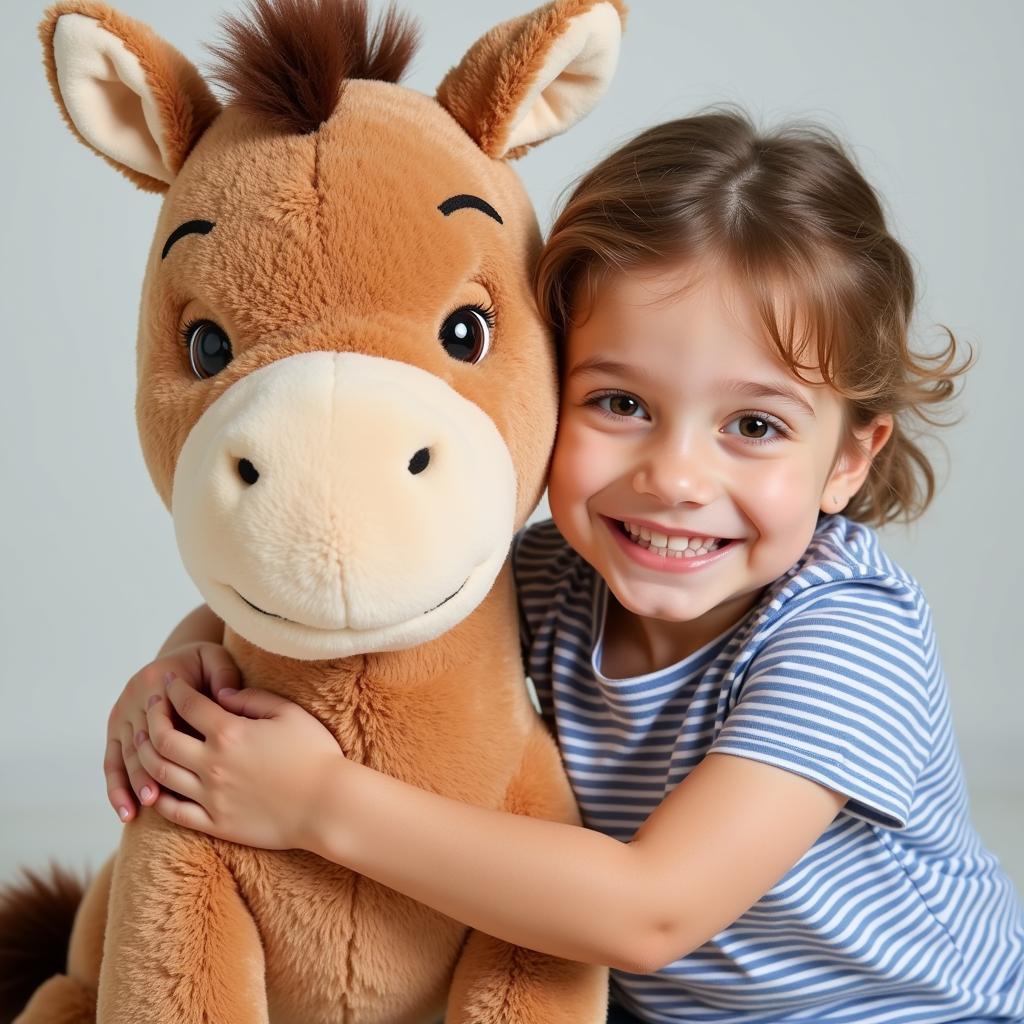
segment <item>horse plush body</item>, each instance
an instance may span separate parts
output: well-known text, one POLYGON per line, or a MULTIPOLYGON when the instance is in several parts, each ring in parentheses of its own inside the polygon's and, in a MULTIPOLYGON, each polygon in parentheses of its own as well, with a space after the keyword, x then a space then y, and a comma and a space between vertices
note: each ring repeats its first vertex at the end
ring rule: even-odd
MULTIPOLYGON (((396 84, 413 49, 413 28, 392 10, 370 30, 364 5, 346 0, 257 0, 216 52, 227 99, 223 107, 193 65, 145 26, 91 0, 70 0, 50 9, 41 27, 49 80, 73 133, 139 186, 164 195, 143 285, 137 347, 137 421, 148 471, 173 520, 183 562, 207 603, 225 622, 224 641, 247 683, 295 700, 332 731, 345 755, 410 783, 472 804, 563 821, 578 820, 556 748, 529 703, 520 657, 517 607, 507 557, 511 540, 539 499, 553 439, 557 402, 552 341, 532 302, 531 272, 541 242, 532 206, 507 160, 575 123, 601 96, 615 65, 623 12, 616 0, 564 0, 497 27, 475 44, 430 99, 396 84)), ((507 945, 311 853, 241 847, 181 827, 144 808, 82 897, 70 938, 66 969, 38 987, 17 1019, 22 1024, 258 1024, 424 1024, 431 1021, 599 1024, 606 1012, 606 972, 507 945)))

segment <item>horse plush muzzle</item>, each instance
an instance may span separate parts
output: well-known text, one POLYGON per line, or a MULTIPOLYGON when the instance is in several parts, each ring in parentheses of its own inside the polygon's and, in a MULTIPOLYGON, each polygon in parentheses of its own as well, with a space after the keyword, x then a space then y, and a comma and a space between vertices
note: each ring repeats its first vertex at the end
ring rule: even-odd
POLYGON ((251 642, 266 650, 294 658, 325 659, 407 647, 436 638, 467 616, 488 593, 503 564, 513 533, 517 477, 510 453, 491 418, 439 378, 407 363, 354 353, 313 352, 277 360, 240 379, 207 408, 188 435, 178 460, 172 492, 172 511, 182 560, 210 607, 251 642))

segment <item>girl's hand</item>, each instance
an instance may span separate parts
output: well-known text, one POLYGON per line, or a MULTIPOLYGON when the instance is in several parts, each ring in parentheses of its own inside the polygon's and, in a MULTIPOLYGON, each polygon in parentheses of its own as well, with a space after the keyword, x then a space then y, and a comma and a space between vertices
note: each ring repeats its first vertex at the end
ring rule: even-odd
POLYGON ((160 792, 153 806, 166 820, 233 842, 268 849, 309 848, 324 786, 346 761, 333 735, 316 719, 297 704, 267 691, 253 688, 236 691, 219 690, 219 703, 194 690, 183 679, 173 678, 166 687, 166 695, 182 719, 206 738, 198 739, 175 730, 166 716, 156 718, 151 735, 140 738, 137 751, 144 770, 175 794, 160 792))
POLYGON ((152 805, 157 798, 159 786, 139 761, 135 740, 143 732, 150 732, 161 723, 171 726, 171 709, 163 694, 167 676, 178 676, 184 684, 197 690, 206 687, 215 695, 223 688, 237 688, 240 684, 240 673, 232 657, 221 644, 210 642, 192 642, 177 647, 146 665, 129 680, 108 716, 104 769, 108 799, 123 823, 131 820, 137 814, 136 797, 139 805, 152 805))

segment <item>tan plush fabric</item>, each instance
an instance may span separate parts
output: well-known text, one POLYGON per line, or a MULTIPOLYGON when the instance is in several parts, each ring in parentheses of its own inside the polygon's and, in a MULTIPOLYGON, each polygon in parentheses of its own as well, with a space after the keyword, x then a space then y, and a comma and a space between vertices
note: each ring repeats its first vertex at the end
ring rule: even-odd
POLYGON ((627 11, 621 0, 564 0, 495 27, 469 50, 461 63, 448 74, 437 91, 438 100, 491 157, 509 159, 520 157, 531 147, 567 129, 588 112, 604 92, 608 76, 614 69, 618 39, 627 11), (571 62, 580 52, 611 51, 609 58, 586 68, 591 74, 573 76, 565 83, 561 108, 518 139, 513 135, 522 121, 538 114, 529 109, 541 98, 537 93, 538 78, 551 83, 566 66, 558 67, 558 61, 571 62), (601 15, 606 11, 615 12, 619 25, 614 25, 601 15), (590 32, 602 34, 604 39, 586 39, 590 32))
MULTIPOLYGON (((352 524, 334 522, 345 502, 318 498, 323 516, 308 514, 318 473, 332 473, 333 438, 345 437, 387 455, 390 439, 420 436, 397 433, 406 408, 428 404, 439 419, 471 408, 445 445, 484 416, 513 474, 503 538, 485 540, 503 552, 540 497, 554 434, 557 384, 551 340, 532 302, 530 280, 541 238, 523 185, 506 165, 490 157, 438 102, 383 81, 348 81, 334 113, 311 134, 290 134, 231 104, 218 115, 192 68, 144 28, 95 3, 74 3, 51 10, 41 30, 46 47, 61 10, 94 16, 137 55, 154 90, 174 175, 160 211, 145 274, 139 322, 137 420, 147 467, 164 504, 175 509, 176 468, 191 435, 216 457, 190 461, 190 481, 208 515, 191 519, 187 530, 231 530, 230 509, 246 492, 229 468, 243 454, 293 474, 246 527, 248 543, 231 545, 220 571, 245 577, 247 553, 288 542, 251 581, 264 599, 331 627, 332 606, 310 582, 287 577, 336 557, 343 584, 350 563, 371 579, 374 552, 344 555, 352 524), (343 389, 319 399, 325 412, 299 408, 317 388, 316 374, 276 374, 277 365, 319 366, 316 355, 339 352, 362 357, 322 365, 383 374, 403 398, 362 404, 343 389), (475 365, 451 358, 438 341, 439 326, 454 309, 472 304, 493 310, 495 324, 488 355, 475 365), (199 380, 192 372, 181 329, 201 317, 215 322, 230 336, 234 359, 215 376, 199 380), (248 379, 266 370, 274 401, 232 403, 248 379), (499 211, 501 223, 477 209, 438 210, 446 199, 470 193, 499 211), (162 256, 174 228, 194 219, 214 222, 210 232, 183 236, 162 256), (278 443, 253 453, 261 439, 291 432, 278 443), (315 414, 325 418, 320 439, 308 423, 315 414), (207 411, 209 432, 192 433, 207 411)), ((149 809, 125 828, 120 848, 86 894, 76 920, 67 971, 42 985, 19 1020, 21 1024, 82 1024, 99 1021, 147 1024, 426 1024, 445 1011, 450 1024, 600 1024, 605 1015, 606 971, 509 947, 340 867, 300 851, 264 851, 240 847, 172 826, 149 809)), ((507 563, 490 588, 446 631, 413 647, 310 661, 282 654, 271 631, 262 635, 238 605, 225 604, 226 642, 249 684, 297 701, 331 730, 347 756, 408 782, 474 804, 565 821, 578 820, 556 748, 528 702, 520 659, 515 595, 507 563)), ((480 473, 455 461, 453 486, 464 499, 441 533, 421 536, 388 571, 421 582, 444 574, 428 544, 460 545, 460 513, 482 515, 470 501, 480 473)), ((540 60, 543 38, 589 4, 565 0, 529 21, 530 54, 540 60)), ((479 73, 449 74, 447 90, 482 115, 497 98, 479 73)), ((380 490, 369 459, 361 486, 368 509, 401 526, 393 492, 380 490)), ((409 608, 384 594, 373 612, 409 616, 409 608)), ((501 103, 530 88, 507 80, 501 103)), ((409 489, 405 522, 416 518, 416 493, 409 489)), ((163 187, 120 166, 140 187, 163 187)))

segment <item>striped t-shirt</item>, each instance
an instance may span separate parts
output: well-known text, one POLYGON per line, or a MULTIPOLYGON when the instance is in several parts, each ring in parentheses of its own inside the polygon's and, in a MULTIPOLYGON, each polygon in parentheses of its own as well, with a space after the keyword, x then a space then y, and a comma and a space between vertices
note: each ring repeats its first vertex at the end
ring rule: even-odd
POLYGON ((551 520, 530 527, 517 537, 513 550, 525 660, 544 717, 555 734, 586 826, 626 842, 675 785, 711 751, 755 759, 805 776, 849 797, 845 808, 791 871, 734 923, 698 949, 653 975, 612 972, 616 998, 644 1021, 728 1024, 920 1022, 1024 1020, 1024 915, 1011 884, 973 830, 928 606, 917 583, 881 551, 874 532, 841 516, 823 516, 805 554, 738 624, 678 664, 633 679, 608 678, 599 670, 608 590, 601 577, 568 545, 551 520))

